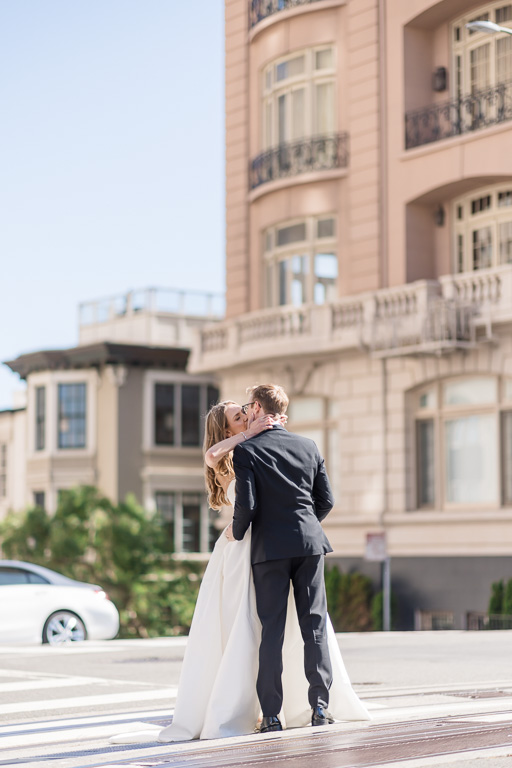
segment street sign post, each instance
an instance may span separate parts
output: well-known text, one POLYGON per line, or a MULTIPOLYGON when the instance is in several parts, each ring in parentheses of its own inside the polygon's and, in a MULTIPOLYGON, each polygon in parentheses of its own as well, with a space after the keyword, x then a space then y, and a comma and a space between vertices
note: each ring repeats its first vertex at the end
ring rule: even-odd
POLYGON ((386 532, 379 532, 377 533, 367 533, 366 539, 365 559, 369 561, 378 562, 382 563, 383 614, 383 631, 390 631, 391 627, 391 578, 390 559, 387 553, 386 532))

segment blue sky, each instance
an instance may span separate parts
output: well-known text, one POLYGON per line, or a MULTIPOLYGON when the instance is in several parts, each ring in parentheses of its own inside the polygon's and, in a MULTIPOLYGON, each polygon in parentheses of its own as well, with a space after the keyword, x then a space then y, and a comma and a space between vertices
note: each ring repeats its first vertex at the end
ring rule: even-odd
MULTIPOLYGON (((5 361, 27 351, 72 346, 77 342, 77 303, 148 286, 222 291, 224 287, 224 61, 223 0, 3 0, 0 4, 0 260, 0 361, 5 361)), ((18 377, 0 366, 0 409, 12 405, 12 391, 20 387, 18 377)))

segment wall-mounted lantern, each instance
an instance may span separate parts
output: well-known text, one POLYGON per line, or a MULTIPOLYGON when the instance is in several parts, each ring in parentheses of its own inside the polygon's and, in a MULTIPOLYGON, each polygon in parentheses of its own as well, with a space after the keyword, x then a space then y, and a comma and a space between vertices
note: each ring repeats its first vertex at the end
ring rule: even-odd
POLYGON ((443 227, 445 223, 445 211, 444 207, 440 204, 436 209, 434 213, 434 217, 435 223, 437 227, 443 227))
POLYGON ((437 67, 432 76, 432 87, 435 92, 441 92, 447 90, 447 85, 448 75, 446 67, 440 66, 442 67, 437 67))

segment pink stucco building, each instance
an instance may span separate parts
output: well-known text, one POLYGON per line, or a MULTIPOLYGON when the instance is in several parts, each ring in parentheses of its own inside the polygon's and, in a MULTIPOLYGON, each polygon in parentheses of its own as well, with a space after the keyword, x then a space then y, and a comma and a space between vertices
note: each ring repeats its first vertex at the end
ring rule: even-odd
POLYGON ((218 374, 223 395, 243 400, 246 385, 275 379, 291 393, 290 427, 316 439, 326 458, 338 503, 325 525, 340 565, 364 569, 378 579, 378 567, 364 559, 367 533, 385 532, 399 607, 398 628, 433 625, 465 627, 468 613, 486 611, 492 580, 512 577, 512 75, 512 34, 469 30, 466 23, 482 18, 512 29, 512 3, 461 0, 226 0, 226 122, 227 320, 203 329, 192 359, 192 372, 218 374))

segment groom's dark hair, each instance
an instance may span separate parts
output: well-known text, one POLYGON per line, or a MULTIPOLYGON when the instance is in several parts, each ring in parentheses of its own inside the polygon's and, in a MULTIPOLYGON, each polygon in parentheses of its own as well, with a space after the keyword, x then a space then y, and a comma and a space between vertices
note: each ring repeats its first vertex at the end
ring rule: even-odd
POLYGON ((258 401, 265 413, 272 415, 280 415, 285 413, 289 403, 289 399, 285 391, 280 385, 269 384, 255 386, 248 388, 247 392, 252 402, 258 401))

